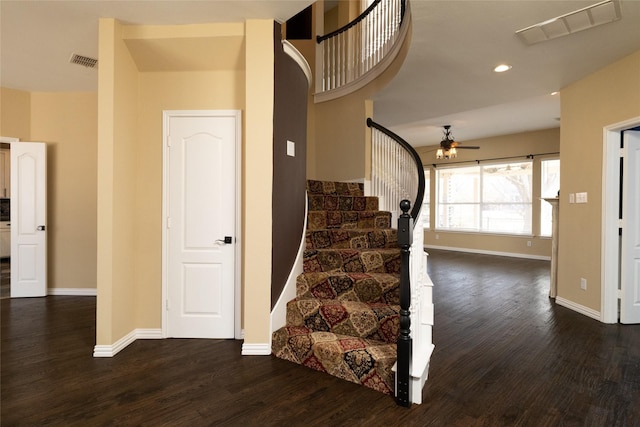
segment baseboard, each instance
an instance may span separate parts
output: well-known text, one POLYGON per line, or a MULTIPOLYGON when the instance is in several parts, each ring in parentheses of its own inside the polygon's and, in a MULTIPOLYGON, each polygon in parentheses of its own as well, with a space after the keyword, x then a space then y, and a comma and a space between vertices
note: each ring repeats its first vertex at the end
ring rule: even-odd
POLYGON ((492 251, 477 249, 463 248, 444 246, 428 245, 424 245, 424 249, 433 249, 450 251, 479 254, 499 256, 540 260, 550 261, 552 257, 548 256, 534 255, 530 254, 516 253, 506 252, 492 251))
POLYGON ((97 288, 47 288, 47 295, 66 296, 97 296, 97 288))
POLYGON ((271 355, 271 348, 268 343, 260 344, 251 344, 243 343, 242 348, 241 355, 271 355))
POLYGON ((561 297, 556 297, 555 302, 559 305, 572 310, 581 314, 599 321, 602 321, 602 317, 600 312, 593 309, 589 308, 568 300, 561 297))
POLYGON ((93 357, 112 357, 138 339, 162 339, 162 329, 144 329, 140 328, 132 331, 111 345, 96 345, 94 348, 93 357))

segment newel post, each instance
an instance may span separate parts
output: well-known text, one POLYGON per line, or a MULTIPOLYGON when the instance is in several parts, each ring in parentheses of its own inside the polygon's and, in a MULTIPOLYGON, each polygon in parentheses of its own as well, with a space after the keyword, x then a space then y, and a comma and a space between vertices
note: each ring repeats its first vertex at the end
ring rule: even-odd
POLYGON ((396 389, 396 401, 398 405, 409 407, 411 405, 410 386, 410 370, 412 346, 410 312, 411 292, 409 268, 410 250, 413 234, 413 219, 408 213, 411 207, 410 203, 407 199, 400 201, 400 208, 403 212, 398 219, 398 242, 401 252, 400 302, 399 333, 397 344, 396 389))

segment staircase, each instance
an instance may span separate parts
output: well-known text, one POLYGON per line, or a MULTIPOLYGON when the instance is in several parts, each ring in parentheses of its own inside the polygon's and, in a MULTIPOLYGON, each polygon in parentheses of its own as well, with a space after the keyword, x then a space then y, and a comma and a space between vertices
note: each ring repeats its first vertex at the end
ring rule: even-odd
POLYGON ((399 309, 400 254, 396 230, 391 228, 391 213, 378 210, 378 197, 365 197, 362 184, 334 182, 307 181, 309 207, 304 258, 304 271, 296 280, 296 298, 287 303, 286 325, 273 333, 272 351, 275 356, 392 395, 395 389, 395 376, 392 369, 396 361, 396 344, 399 332, 399 309))

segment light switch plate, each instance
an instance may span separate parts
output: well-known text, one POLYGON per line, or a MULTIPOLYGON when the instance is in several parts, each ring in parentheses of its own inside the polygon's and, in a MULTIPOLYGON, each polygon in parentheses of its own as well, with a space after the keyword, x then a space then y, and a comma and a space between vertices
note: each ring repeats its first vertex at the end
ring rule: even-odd
POLYGON ((288 140, 287 141, 287 155, 293 157, 295 157, 295 142, 288 140))
POLYGON ((576 193, 576 203, 587 203, 587 192, 579 192, 581 193, 576 193))

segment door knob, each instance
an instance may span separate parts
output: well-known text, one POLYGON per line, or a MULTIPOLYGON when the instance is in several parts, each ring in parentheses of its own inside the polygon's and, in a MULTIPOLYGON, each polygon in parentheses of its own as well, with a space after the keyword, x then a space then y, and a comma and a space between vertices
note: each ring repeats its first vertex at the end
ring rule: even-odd
POLYGON ((216 242, 220 242, 226 244, 230 244, 234 241, 233 240, 231 236, 225 236, 223 240, 221 239, 216 240, 216 242))
POLYGON ((45 228, 47 228, 43 225, 41 225, 37 227, 37 230, 40 231, 45 231, 45 228))

